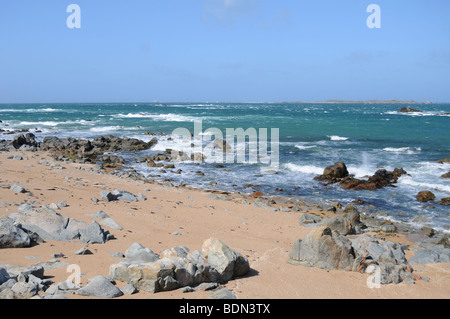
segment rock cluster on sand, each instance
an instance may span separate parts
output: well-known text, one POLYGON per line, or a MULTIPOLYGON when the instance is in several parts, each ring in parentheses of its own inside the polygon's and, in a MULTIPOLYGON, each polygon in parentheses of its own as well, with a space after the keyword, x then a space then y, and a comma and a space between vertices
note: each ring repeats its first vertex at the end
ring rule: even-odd
MULTIPOLYGON (((45 239, 65 241, 78 240, 84 243, 104 243, 113 236, 106 230, 102 229, 100 225, 94 221, 90 224, 71 218, 63 216, 56 211, 44 205, 40 210, 36 210, 28 204, 23 204, 19 209, 17 213, 12 213, 7 218, 2 220, 2 225, 8 226, 7 231, 3 232, 5 240, 5 245, 17 245, 17 240, 22 238, 29 247, 30 243, 26 236, 36 236, 40 239, 45 239), (5 239, 10 238, 9 242, 5 239)), ((1 246, 0 248, 6 248, 1 246)))
POLYGON ((340 270, 362 272, 368 270, 379 269, 379 284, 399 283, 406 280, 413 281, 415 277, 412 273, 412 269, 409 265, 405 257, 403 247, 399 244, 388 241, 380 242, 376 239, 365 234, 359 236, 352 240, 341 234, 336 230, 332 230, 326 226, 320 226, 307 235, 304 239, 297 239, 290 252, 289 259, 289 263, 331 270, 340 270))
POLYGON ((134 286, 136 289, 154 293, 161 291, 167 291, 189 286, 195 286, 205 282, 210 282, 225 283, 233 278, 245 275, 250 269, 248 260, 242 255, 235 251, 219 240, 214 238, 211 238, 203 242, 202 251, 189 252, 189 249, 183 246, 178 246, 163 252, 163 257, 161 258, 151 251, 136 243, 131 246, 126 254, 126 258, 110 266, 110 277, 114 280, 124 281, 134 286))
POLYGON ((382 169, 375 172, 374 175, 365 180, 355 178, 350 175, 344 162, 338 162, 333 165, 326 167, 322 175, 314 177, 314 179, 322 182, 327 185, 330 184, 339 183, 342 188, 356 190, 374 190, 389 186, 391 186, 396 183, 399 177, 408 173, 400 168, 395 168, 393 172, 382 169))
POLYGON ((363 272, 371 273, 376 270, 380 284, 398 283, 404 281, 411 284, 420 277, 413 273, 412 265, 422 265, 427 263, 444 262, 450 261, 450 246, 448 236, 431 232, 428 237, 416 251, 415 255, 408 261, 405 256, 404 250, 409 247, 388 241, 380 241, 366 234, 367 231, 372 231, 388 233, 395 230, 395 226, 367 216, 363 217, 353 205, 348 205, 339 216, 323 219, 318 216, 304 213, 299 217, 300 225, 315 228, 302 239, 297 239, 290 250, 289 262, 294 264, 331 270, 339 270, 363 272))

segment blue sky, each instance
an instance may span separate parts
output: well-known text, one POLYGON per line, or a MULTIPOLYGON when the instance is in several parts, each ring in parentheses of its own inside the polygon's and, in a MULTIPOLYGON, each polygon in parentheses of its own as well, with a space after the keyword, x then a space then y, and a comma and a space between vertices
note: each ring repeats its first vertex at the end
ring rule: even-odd
POLYGON ((360 100, 373 99, 413 99, 421 101, 450 102, 450 0, 320 0, 312 1, 290 0, 94 0, 1 0, 0 5, 0 103, 89 102, 215 101, 231 102, 290 101, 294 100, 311 101, 334 99, 360 100), (81 29, 69 29, 66 24, 67 8, 73 2, 81 7, 81 29), (381 29, 369 29, 366 24, 368 4, 377 3, 381 9, 381 29))

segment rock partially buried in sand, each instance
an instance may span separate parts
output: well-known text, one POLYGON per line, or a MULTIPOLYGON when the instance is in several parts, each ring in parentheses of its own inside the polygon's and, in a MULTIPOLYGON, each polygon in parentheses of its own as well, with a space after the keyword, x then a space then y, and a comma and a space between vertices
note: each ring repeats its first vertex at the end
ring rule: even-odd
POLYGON ((85 286, 77 290, 76 294, 84 296, 89 296, 103 298, 114 298, 122 296, 123 292, 114 285, 108 277, 102 276, 96 276, 85 286))

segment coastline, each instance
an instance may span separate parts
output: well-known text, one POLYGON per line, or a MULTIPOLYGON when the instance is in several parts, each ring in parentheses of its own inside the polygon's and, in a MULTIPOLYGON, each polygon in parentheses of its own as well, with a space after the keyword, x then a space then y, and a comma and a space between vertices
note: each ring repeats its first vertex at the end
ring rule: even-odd
MULTIPOLYGON (((160 254, 165 250, 178 245, 186 246, 191 250, 201 249, 202 242, 211 237, 218 238, 248 258, 251 270, 247 276, 231 280, 224 286, 241 299, 252 298, 290 299, 331 298, 359 299, 366 298, 450 298, 449 277, 450 263, 440 263, 414 267, 416 272, 430 278, 429 283, 419 279, 413 286, 405 283, 384 285, 379 289, 367 288, 367 274, 336 270, 326 270, 293 265, 288 263, 290 249, 297 238, 302 238, 312 230, 299 224, 299 216, 305 212, 323 217, 337 214, 305 203, 298 203, 301 211, 274 210, 241 203, 242 201, 253 202, 255 198, 233 195, 235 200, 212 199, 211 192, 185 187, 168 186, 93 172, 91 164, 64 163, 55 161, 43 151, 33 152, 15 152, 1 153, 1 164, 4 168, 0 184, 20 184, 33 195, 15 194, 11 199, 11 190, 0 187, 0 198, 11 205, 2 207, 2 216, 15 212, 18 204, 32 200, 47 205, 65 200, 69 206, 60 209, 62 215, 89 222, 94 218, 85 214, 95 214, 101 209, 122 226, 123 230, 110 230, 115 239, 100 245, 84 245, 75 242, 47 241, 30 248, 0 249, 0 263, 26 266, 50 260, 52 254, 63 254, 61 261, 71 264, 79 264, 83 272, 82 285, 87 283, 87 279, 97 275, 108 276, 109 266, 118 260, 109 254, 123 252, 134 242, 138 242, 160 254), (123 189, 135 194, 142 193, 147 197, 146 201, 134 203, 110 202, 92 202, 91 197, 97 197, 102 189, 123 189), (84 246, 88 248, 95 254, 83 256, 74 255, 74 251, 84 246), (7 157, 20 154, 24 160, 14 160, 7 157), (49 162, 48 166, 38 162, 49 162)), ((209 293, 204 290, 186 294, 175 290, 153 294, 143 292, 118 298, 208 298, 209 293)), ((54 282, 64 281, 68 275, 64 266, 47 272, 54 282)), ((413 247, 417 245, 403 234, 398 233, 385 235, 385 239, 403 243, 413 247)), ((68 298, 86 298, 78 295, 69 295, 68 298)), ((405 252, 408 258, 414 251, 410 249, 405 252)), ((118 282, 116 286, 120 288, 127 284, 118 282)))

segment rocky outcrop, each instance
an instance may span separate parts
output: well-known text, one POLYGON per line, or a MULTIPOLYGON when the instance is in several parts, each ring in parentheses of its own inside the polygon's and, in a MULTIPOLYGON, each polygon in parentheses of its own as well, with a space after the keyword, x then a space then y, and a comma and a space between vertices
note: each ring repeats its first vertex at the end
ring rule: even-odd
POLYGON ((372 176, 367 180, 363 180, 350 177, 345 178, 340 181, 340 186, 345 189, 360 190, 374 190, 379 189, 384 187, 393 186, 397 182, 399 177, 407 173, 405 170, 396 168, 392 172, 384 169, 379 170, 372 176))
MULTIPOLYGON (((210 238, 203 243, 202 251, 189 252, 189 249, 183 246, 175 247, 164 252, 164 256, 156 261, 141 261, 142 254, 134 255, 128 254, 128 257, 139 256, 138 260, 132 259, 122 259, 117 263, 110 265, 110 275, 111 279, 126 282, 133 285, 137 289, 153 293, 172 290, 188 286, 195 286, 203 282, 216 282, 223 283, 228 281, 233 278, 247 274, 250 268, 248 261, 244 256, 235 251, 219 240, 214 238, 210 238)), ((129 248, 133 251, 137 250, 141 252, 146 250, 139 245, 135 245, 129 248)), ((157 255, 150 251, 151 259, 157 258, 157 255)))
POLYGON ((413 113, 422 112, 422 111, 410 108, 411 107, 402 107, 401 109, 396 112, 403 113, 413 113))
POLYGON ((344 189, 361 190, 374 190, 389 186, 393 186, 398 181, 399 177, 408 173, 401 168, 395 168, 392 172, 382 169, 376 171, 374 175, 368 178, 368 180, 358 179, 350 175, 344 163, 342 162, 338 162, 331 166, 328 166, 321 175, 314 177, 314 179, 322 182, 326 185, 337 183, 344 189))
POLYGON ((351 270, 354 262, 355 256, 351 245, 351 241, 337 231, 332 231, 328 226, 322 226, 315 229, 311 232, 303 239, 297 239, 292 248, 289 255, 289 262, 293 264, 297 264, 310 267, 315 267, 325 269, 334 269, 351 270))
POLYGON ((388 241, 380 242, 376 239, 365 234, 357 237, 352 241, 345 236, 340 234, 338 230, 332 230, 328 227, 324 225, 315 229, 303 239, 297 239, 292 248, 289 255, 289 263, 310 267, 314 267, 331 270, 340 270, 373 273, 375 272, 375 277, 376 283, 381 284, 399 283, 405 280, 413 281, 417 278, 412 273, 412 269, 405 258, 404 249, 402 245, 388 241))
POLYGON ((25 204, 20 207, 18 213, 13 213, 8 217, 17 224, 20 224, 22 229, 29 233, 36 234, 39 238, 44 239, 64 241, 78 240, 84 243, 104 243, 113 237, 109 232, 101 228, 99 224, 94 221, 90 224, 86 224, 85 222, 63 216, 49 207, 44 206, 39 210, 35 210, 25 204))

